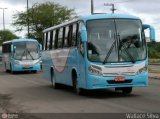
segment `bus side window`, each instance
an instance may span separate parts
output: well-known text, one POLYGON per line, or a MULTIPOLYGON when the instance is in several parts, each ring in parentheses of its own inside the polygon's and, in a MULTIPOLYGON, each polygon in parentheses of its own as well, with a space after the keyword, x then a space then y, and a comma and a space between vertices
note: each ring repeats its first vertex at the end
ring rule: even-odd
POLYGON ((67 28, 63 27, 63 31, 62 40, 62 49, 64 47, 65 37, 65 29, 67 28))
POLYGON ((55 39, 54 48, 57 49, 58 47, 58 37, 59 29, 56 30, 55 39))
POLYGON ((56 35, 56 30, 53 31, 53 35, 52 38, 53 36, 52 45, 52 50, 54 48, 56 35))
POLYGON ((50 44, 49 46, 50 42, 50 36, 51 32, 46 33, 49 34, 47 36, 46 49, 47 50, 49 50, 50 44))
POLYGON ((63 40, 64 44, 63 42, 63 47, 66 48, 69 46, 68 41, 69 28, 67 25, 65 28, 64 37, 64 42, 63 40))
POLYGON ((84 45, 81 41, 80 46, 80 52, 84 58, 84 45))
POLYGON ((79 43, 82 42, 81 36, 81 32, 83 23, 82 22, 78 22, 77 25, 77 34, 76 32, 77 42, 76 40, 77 44, 77 45, 81 44, 79 43))
POLYGON ((49 46, 49 50, 53 49, 52 48, 53 36, 53 31, 50 32, 50 37, 49 46))
POLYGON ((42 44, 42 50, 45 50, 45 37, 46 33, 43 33, 43 37, 42 44))
POLYGON ((48 32, 46 32, 45 35, 45 45, 44 49, 47 50, 48 37, 48 32))
POLYGON ((78 23, 74 23, 76 24, 73 24, 73 28, 72 41, 72 46, 76 46, 77 44, 77 40, 78 28, 79 24, 78 23))
POLYGON ((5 44, 3 44, 2 47, 2 52, 5 53, 11 53, 11 43, 7 44, 9 43, 5 44))
POLYGON ((71 47, 72 43, 72 39, 73 29, 73 25, 71 25, 69 26, 68 39, 68 46, 71 47))
POLYGON ((59 29, 58 42, 58 48, 62 48, 62 44, 63 36, 63 28, 61 28, 59 29))
POLYGON ((76 44, 75 44, 77 47, 78 43, 78 39, 80 36, 80 23, 77 23, 76 26, 76 44))
POLYGON ((82 25, 83 23, 82 22, 78 22, 77 25, 77 34, 76 32, 77 42, 76 40, 79 51, 82 55, 84 58, 84 52, 85 54, 84 49, 84 45, 82 41, 81 36, 82 25))

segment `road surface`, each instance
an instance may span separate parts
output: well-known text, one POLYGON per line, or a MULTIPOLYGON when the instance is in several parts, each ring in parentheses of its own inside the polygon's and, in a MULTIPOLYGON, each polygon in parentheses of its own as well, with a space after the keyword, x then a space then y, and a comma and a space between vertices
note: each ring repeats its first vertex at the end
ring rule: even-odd
POLYGON ((99 90, 87 92, 86 96, 80 96, 76 95, 70 87, 64 87, 61 89, 53 89, 50 82, 42 79, 42 72, 38 72, 37 74, 29 73, 21 72, 23 73, 13 74, 7 73, 2 70, 2 66, 0 64, 0 112, 2 113, 6 112, 19 113, 117 113, 140 112, 144 113, 148 112, 152 112, 156 113, 160 112, 160 79, 156 78, 156 79, 149 78, 149 87, 134 88, 132 94, 128 95, 125 95, 120 92, 116 92, 111 89, 103 90, 99 90))

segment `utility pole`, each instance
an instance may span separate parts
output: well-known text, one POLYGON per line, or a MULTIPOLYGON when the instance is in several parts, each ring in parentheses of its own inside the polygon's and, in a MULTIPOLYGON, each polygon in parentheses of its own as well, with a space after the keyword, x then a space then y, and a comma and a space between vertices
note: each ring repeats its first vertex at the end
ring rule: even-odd
POLYGON ((27 29, 28 33, 28 39, 30 35, 29 34, 29 14, 28 10, 29 8, 28 4, 28 0, 27 1, 27 23, 28 29, 27 27, 28 31, 27 29))
POLYGON ((94 14, 94 4, 93 0, 91 0, 91 14, 94 14))
POLYGON ((114 14, 117 9, 115 9, 115 5, 112 3, 105 3, 104 6, 112 6, 111 10, 113 14, 114 14))
POLYGON ((5 21, 4 10, 8 8, 0 8, 1 9, 3 10, 3 32, 5 29, 5 21))

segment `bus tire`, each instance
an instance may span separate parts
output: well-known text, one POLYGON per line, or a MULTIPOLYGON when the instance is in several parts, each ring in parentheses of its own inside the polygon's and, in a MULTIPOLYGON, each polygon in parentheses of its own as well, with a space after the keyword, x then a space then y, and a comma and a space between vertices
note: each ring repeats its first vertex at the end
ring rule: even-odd
POLYGON ((13 74, 15 74, 15 71, 13 71, 12 66, 10 63, 10 72, 13 74))
POLYGON ((73 86, 75 93, 79 95, 83 95, 84 94, 84 90, 81 88, 79 88, 78 83, 78 79, 76 71, 73 70, 72 73, 72 78, 73 86))
POLYGON ((35 70, 31 72, 36 73, 38 72, 35 70))
POLYGON ((132 87, 125 87, 123 88, 122 89, 122 93, 125 94, 130 94, 132 91, 132 87))
POLYGON ((8 74, 9 71, 6 66, 6 62, 4 65, 5 69, 5 73, 6 71, 8 74))
POLYGON ((58 85, 55 80, 55 76, 54 71, 51 67, 50 75, 51 79, 52 88, 57 89, 58 89, 58 85))

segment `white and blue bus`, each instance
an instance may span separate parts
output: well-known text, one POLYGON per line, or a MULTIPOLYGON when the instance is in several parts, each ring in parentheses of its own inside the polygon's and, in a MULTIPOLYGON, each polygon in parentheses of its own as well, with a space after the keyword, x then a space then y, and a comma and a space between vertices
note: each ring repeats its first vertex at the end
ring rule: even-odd
POLYGON ((80 94, 83 92, 83 89, 91 90, 94 89, 99 89, 114 88, 117 90, 122 90, 123 93, 131 93, 133 87, 148 86, 148 62, 147 47, 145 38, 145 34, 144 30, 149 29, 150 40, 155 41, 155 31, 153 27, 149 25, 144 25, 138 17, 133 16, 129 15, 117 14, 96 14, 94 15, 80 17, 66 23, 55 26, 48 28, 43 31, 44 35, 44 46, 42 56, 42 65, 43 75, 45 79, 51 80, 52 84, 55 88, 61 84, 73 86, 77 93, 80 94))
POLYGON ((3 42, 2 47, 2 53, 3 57, 2 60, 4 67, 5 71, 9 71, 13 73, 20 71, 31 71, 35 73, 41 70, 41 59, 40 52, 41 46, 38 42, 37 40, 31 39, 14 39, 14 40, 3 42))

